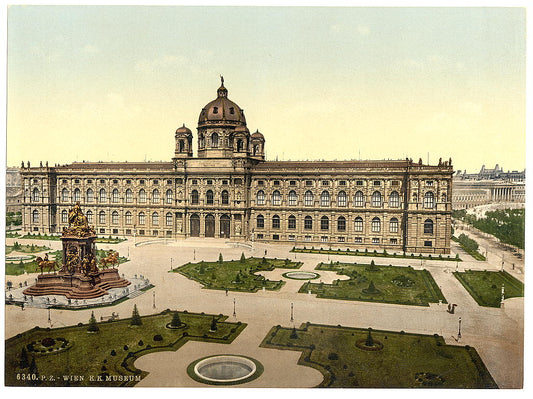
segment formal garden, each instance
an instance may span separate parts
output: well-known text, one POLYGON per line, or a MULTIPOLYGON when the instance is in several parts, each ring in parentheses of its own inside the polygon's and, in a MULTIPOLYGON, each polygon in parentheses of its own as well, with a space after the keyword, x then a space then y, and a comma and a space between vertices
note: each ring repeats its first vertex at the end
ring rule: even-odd
POLYGON ((52 329, 35 327, 5 341, 5 386, 133 386, 148 374, 133 365, 137 359, 146 354, 161 351, 176 351, 189 340, 226 344, 230 344, 245 328, 247 324, 226 322, 227 316, 172 311, 168 310, 149 316, 140 316, 135 306, 131 318, 97 323, 93 314, 86 324, 52 329))
MULTIPOLYGON (((17 259, 10 259, 7 255, 5 265, 6 275, 20 275, 26 273, 35 273, 39 271, 37 262, 34 256, 28 255, 17 259)), ((49 260, 55 260, 57 263, 56 271, 62 266, 62 250, 56 250, 58 251, 48 252, 49 260)), ((97 261, 107 256, 109 251, 98 249, 96 252, 97 261)), ((129 259, 123 256, 119 256, 119 264, 126 263, 129 259)), ((45 250, 50 248, 44 247, 38 247, 45 250)))
POLYGON ((498 388, 475 349, 468 346, 448 346, 440 335, 427 335, 388 331, 304 323, 299 328, 273 327, 263 341, 261 347, 302 352, 298 364, 315 368, 325 376, 319 387, 353 388, 498 388))
POLYGON ((406 267, 378 265, 372 260, 369 264, 345 263, 339 262, 319 263, 315 270, 336 271, 338 275, 349 276, 347 280, 336 279, 332 284, 326 284, 322 282, 308 282, 302 285, 299 292, 316 294, 318 298, 323 298, 391 303, 424 306, 441 301, 447 303, 440 289, 429 272, 425 270, 415 270, 410 266, 406 267))
POLYGON ((349 248, 343 249, 339 248, 335 249, 329 248, 320 248, 316 249, 315 247, 308 248, 304 247, 300 248, 293 247, 290 252, 297 253, 322 254, 331 255, 365 256, 373 257, 392 258, 405 259, 428 260, 458 261, 462 261, 457 253, 456 256, 437 254, 439 255, 431 254, 426 255, 402 252, 403 251, 390 253, 386 250, 379 252, 376 250, 370 251, 366 248, 360 251, 359 249, 352 250, 349 248))
POLYGON ((500 307, 502 298, 502 286, 504 286, 504 298, 524 297, 524 284, 505 271, 490 271, 468 270, 463 272, 453 272, 454 275, 479 305, 489 307, 500 307))
POLYGON ((255 257, 247 258, 242 254, 239 260, 224 261, 220 253, 218 261, 210 262, 188 263, 172 270, 200 283, 206 288, 212 289, 234 291, 256 292, 261 289, 270 290, 278 290, 286 283, 282 280, 276 281, 267 280, 264 276, 255 273, 263 271, 270 271, 276 268, 291 269, 297 269, 301 267, 302 262, 295 262, 288 259, 254 258, 255 257))
POLYGON ((21 245, 16 241, 11 245, 6 245, 5 247, 5 251, 6 255, 10 254, 11 252, 32 253, 36 253, 44 251, 51 249, 50 248, 46 246, 40 246, 32 244, 25 244, 21 245))
MULTIPOLYGON (((23 239, 47 240, 52 240, 59 241, 61 238, 61 234, 52 234, 28 233, 21 237, 23 239)), ((96 242, 98 243, 117 244, 126 241, 126 238, 114 237, 111 236, 107 237, 97 237, 96 242)))

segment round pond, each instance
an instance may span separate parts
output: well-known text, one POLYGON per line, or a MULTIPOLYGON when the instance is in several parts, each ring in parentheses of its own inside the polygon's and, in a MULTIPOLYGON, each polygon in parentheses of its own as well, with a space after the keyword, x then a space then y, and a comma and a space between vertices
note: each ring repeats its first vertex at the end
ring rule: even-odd
POLYGON ((197 360, 188 366, 188 374, 197 381, 208 384, 221 385, 232 385, 239 384, 250 381, 256 378, 262 373, 263 369, 262 365, 254 359, 245 356, 229 355, 217 355, 197 360))
POLYGON ((302 280, 310 280, 319 278, 320 276, 318 273, 306 271, 290 271, 292 272, 287 272, 282 274, 283 277, 291 279, 302 280))

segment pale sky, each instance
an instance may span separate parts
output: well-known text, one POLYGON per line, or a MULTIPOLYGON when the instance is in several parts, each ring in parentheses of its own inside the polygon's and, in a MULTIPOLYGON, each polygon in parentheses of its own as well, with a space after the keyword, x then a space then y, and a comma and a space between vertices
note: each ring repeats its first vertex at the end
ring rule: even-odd
POLYGON ((525 169, 525 10, 521 8, 375 8, 155 7, 11 6, 8 11, 8 56, 7 165, 19 166, 21 161, 60 163, 85 160, 122 161, 171 160, 174 149, 174 131, 184 123, 193 131, 196 156, 196 125, 201 108, 215 97, 222 73, 231 99, 244 109, 250 131, 258 129, 265 135, 267 159, 380 159, 429 158, 431 164, 452 157, 454 168, 477 172, 482 164, 492 168, 497 162, 507 170, 525 169))

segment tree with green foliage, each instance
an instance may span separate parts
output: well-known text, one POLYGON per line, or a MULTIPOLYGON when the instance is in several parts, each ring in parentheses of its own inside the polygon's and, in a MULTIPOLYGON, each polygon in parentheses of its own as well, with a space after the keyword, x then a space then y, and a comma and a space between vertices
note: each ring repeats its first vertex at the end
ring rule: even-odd
POLYGON ((26 349, 24 346, 21 351, 19 367, 23 369, 29 367, 30 364, 28 358, 27 354, 26 349))
POLYGON ((87 331, 90 332, 95 332, 99 331, 99 328, 97 324, 96 319, 94 315, 94 312, 91 312, 91 316, 90 318, 88 327, 87 331))
POLYGON ((213 316, 211 324, 210 331, 217 331, 218 329, 217 325, 217 321, 214 316, 213 316))
POLYGON ((290 337, 292 339, 297 339, 298 337, 297 332, 295 327, 294 326, 291 332, 290 337))
POLYGON ((369 347, 373 347, 374 346, 374 342, 373 338, 371 334, 371 328, 368 328, 368 334, 365 342, 365 346, 369 347))
POLYGON ((173 312, 173 315, 172 320, 170 324, 171 327, 179 327, 182 323, 179 316, 179 314, 176 310, 176 312, 173 312))
POLYGON ((132 316, 130 323, 130 325, 142 325, 142 320, 138 311, 136 304, 135 304, 133 309, 132 316))
POLYGON ((241 263, 245 263, 246 261, 246 259, 244 254, 242 251, 241 255, 240 260, 241 263))
POLYGON ((223 257, 221 253, 219 253, 218 263, 221 264, 223 263, 223 257))

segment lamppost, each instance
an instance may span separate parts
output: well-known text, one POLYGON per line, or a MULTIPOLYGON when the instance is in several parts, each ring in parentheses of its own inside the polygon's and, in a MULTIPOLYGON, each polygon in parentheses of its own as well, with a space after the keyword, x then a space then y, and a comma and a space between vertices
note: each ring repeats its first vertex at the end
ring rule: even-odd
POLYGON ((195 249, 193 249, 193 260, 195 260, 195 249))
POLYGON ((236 317, 236 301, 234 297, 233 302, 233 317, 236 317))
POLYGON ((292 302, 291 305, 291 316, 290 321, 293 322, 294 322, 294 307, 292 302))
POLYGON ((153 306, 154 310, 156 308, 155 295, 155 290, 153 293, 153 306))
POLYGON ((458 339, 462 338, 461 337, 461 317, 459 317, 458 324, 458 339))
POLYGON ((504 284, 502 284, 501 295, 501 305, 503 306, 504 301, 505 297, 505 288, 504 284))
POLYGON ((172 265, 173 261, 173 259, 171 256, 170 261, 170 271, 174 270, 173 269, 172 265))

